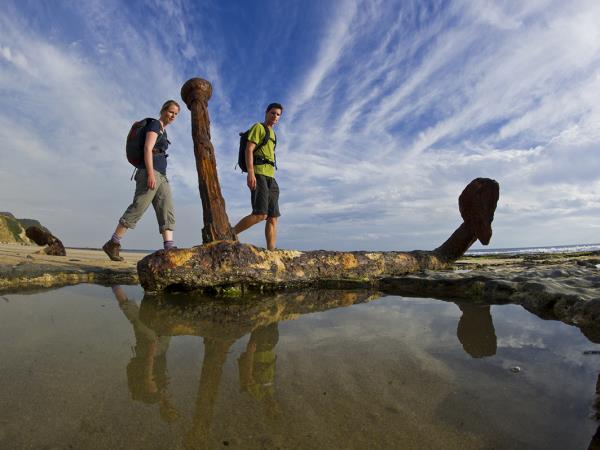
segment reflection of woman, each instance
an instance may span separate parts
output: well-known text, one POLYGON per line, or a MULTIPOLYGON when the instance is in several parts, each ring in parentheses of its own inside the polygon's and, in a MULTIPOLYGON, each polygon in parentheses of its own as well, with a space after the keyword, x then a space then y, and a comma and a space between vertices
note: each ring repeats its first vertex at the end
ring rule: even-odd
POLYGON ((275 397, 275 383, 276 355, 274 349, 278 342, 279 335, 278 331, 277 322, 272 324, 258 328, 252 332, 246 350, 238 359, 239 369, 240 387, 242 391, 248 392, 251 396, 260 401, 264 404, 268 415, 272 417, 279 414, 279 409, 275 397))
POLYGON ((144 324, 139 318, 139 307, 136 302, 128 299, 121 286, 113 286, 112 290, 124 314, 133 326, 136 342, 134 354, 126 368, 128 384, 132 399, 151 404, 158 403, 161 417, 166 421, 170 422, 178 419, 179 413, 176 408, 172 405, 168 391, 168 376, 167 372, 166 355, 170 341, 170 336, 157 336, 155 332, 144 324))
POLYGON ((175 219, 171 192, 168 180, 166 176, 167 162, 167 150, 169 143, 165 129, 170 123, 174 121, 179 112, 179 105, 172 99, 163 104, 160 113, 160 118, 150 120, 140 132, 145 135, 144 154, 143 166, 135 174, 136 187, 133 201, 122 216, 110 240, 104 244, 103 249, 112 261, 120 261, 124 259, 119 255, 121 239, 129 228, 134 228, 151 203, 155 210, 160 232, 163 236, 164 248, 168 249, 173 247, 173 232, 175 224, 175 219))

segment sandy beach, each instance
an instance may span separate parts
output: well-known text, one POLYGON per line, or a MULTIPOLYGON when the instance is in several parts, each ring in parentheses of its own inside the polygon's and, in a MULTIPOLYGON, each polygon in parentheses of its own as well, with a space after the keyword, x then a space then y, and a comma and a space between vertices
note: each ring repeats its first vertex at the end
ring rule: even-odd
POLYGON ((54 287, 82 283, 112 283, 133 284, 138 282, 136 264, 146 254, 135 252, 121 252, 126 261, 120 262, 110 261, 101 249, 85 249, 67 248, 67 256, 50 256, 40 252, 42 247, 13 244, 0 244, 0 292, 12 292, 31 289, 54 287))

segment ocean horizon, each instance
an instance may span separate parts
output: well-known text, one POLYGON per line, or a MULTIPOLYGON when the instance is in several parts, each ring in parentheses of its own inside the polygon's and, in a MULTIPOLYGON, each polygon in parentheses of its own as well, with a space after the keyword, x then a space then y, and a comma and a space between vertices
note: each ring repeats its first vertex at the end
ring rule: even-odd
POLYGON ((544 246, 520 247, 498 248, 486 248, 469 250, 464 254, 469 255, 494 254, 524 254, 547 253, 581 252, 596 251, 600 250, 600 243, 594 243, 592 244, 574 244, 566 245, 544 246))
MULTIPOLYGON (((503 254, 507 255, 514 254, 525 254, 546 253, 550 254, 555 253, 564 253, 581 252, 600 251, 600 243, 592 243, 590 244, 574 244, 564 245, 542 246, 520 247, 492 248, 481 248, 468 250, 465 255, 499 254, 503 254)), ((120 251, 135 253, 152 253, 159 249, 127 249, 125 248, 120 251)), ((67 247, 72 248, 88 250, 99 250, 98 248, 86 247, 67 247)))

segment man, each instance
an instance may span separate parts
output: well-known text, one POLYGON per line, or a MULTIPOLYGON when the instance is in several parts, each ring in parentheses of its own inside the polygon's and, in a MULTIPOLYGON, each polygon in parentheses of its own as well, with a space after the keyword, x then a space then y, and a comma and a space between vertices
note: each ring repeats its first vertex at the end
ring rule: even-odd
POLYGON ((279 190, 275 177, 275 156, 276 136, 273 128, 280 118, 284 107, 278 103, 270 103, 266 109, 264 123, 255 123, 249 131, 245 155, 248 172, 247 179, 247 184, 251 192, 252 213, 239 221, 234 228, 234 232, 237 234, 266 219, 265 232, 267 250, 275 250, 277 231, 277 221, 280 214, 278 204, 279 190), (269 139, 264 145, 260 145, 266 136, 269 132, 269 139))

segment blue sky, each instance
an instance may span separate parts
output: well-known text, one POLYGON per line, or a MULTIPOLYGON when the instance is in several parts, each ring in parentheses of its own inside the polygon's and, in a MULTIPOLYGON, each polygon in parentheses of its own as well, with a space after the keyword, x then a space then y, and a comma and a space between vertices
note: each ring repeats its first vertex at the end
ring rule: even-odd
MULTIPOLYGON (((188 78, 203 77, 214 85, 209 111, 221 185, 232 225, 249 211, 249 195, 243 174, 233 169, 237 159, 238 132, 261 119, 267 103, 278 100, 286 108, 277 129, 281 219, 278 246, 285 248, 353 250, 431 249, 442 243, 461 222, 456 201, 463 187, 476 176, 495 178, 501 185, 501 196, 495 218, 492 248, 600 242, 600 1, 356 1, 351 0, 291 1, 7 1, 0 12, 0 137, 3 144, 0 171, 0 210, 43 221, 66 245, 98 247, 107 239, 134 194, 130 168, 124 156, 124 140, 131 122, 157 113, 165 99, 180 99, 180 88, 188 78)), ((202 213, 194 161, 189 110, 184 106, 176 122, 169 127, 170 146, 169 172, 177 213, 176 243, 183 247, 201 243, 202 213)), ((152 210, 123 241, 124 247, 150 249, 162 246, 152 210)), ((261 225, 240 235, 243 242, 265 245, 261 225)))

